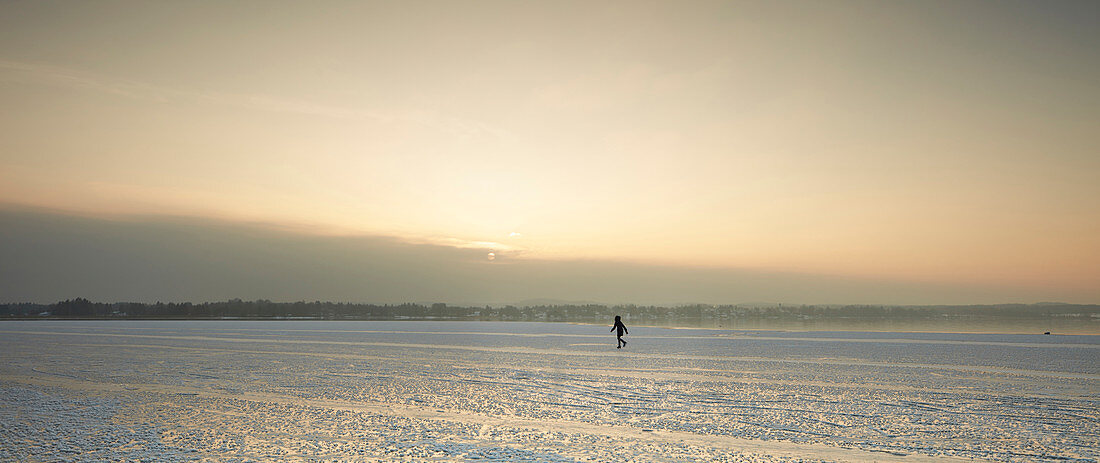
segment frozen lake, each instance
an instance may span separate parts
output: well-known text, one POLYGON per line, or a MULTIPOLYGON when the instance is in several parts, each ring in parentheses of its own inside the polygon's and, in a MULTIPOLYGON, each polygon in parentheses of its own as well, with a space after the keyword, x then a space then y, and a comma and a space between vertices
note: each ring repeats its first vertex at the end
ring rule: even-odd
POLYGON ((1100 336, 678 329, 631 326, 627 349, 617 350, 609 326, 511 322, 133 321, 0 321, 0 461, 377 461, 381 460, 698 461, 1097 461, 1100 457, 1100 336))

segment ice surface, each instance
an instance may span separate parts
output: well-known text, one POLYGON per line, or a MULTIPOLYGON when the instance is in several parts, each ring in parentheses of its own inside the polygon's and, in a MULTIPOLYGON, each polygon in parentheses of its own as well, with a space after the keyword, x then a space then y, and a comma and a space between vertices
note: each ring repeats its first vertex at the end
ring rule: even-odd
POLYGON ((516 322, 124 321, 0 321, 0 461, 451 461, 943 461, 966 459, 1001 461, 1098 461, 1100 453, 1100 336, 1067 336, 919 333, 742 331, 632 327, 627 349, 615 350, 615 337, 603 326, 516 322))

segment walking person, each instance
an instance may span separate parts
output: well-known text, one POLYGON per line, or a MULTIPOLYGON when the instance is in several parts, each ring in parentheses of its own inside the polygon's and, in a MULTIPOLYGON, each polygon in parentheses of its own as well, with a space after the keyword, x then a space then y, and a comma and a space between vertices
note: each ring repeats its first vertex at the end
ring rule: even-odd
POLYGON ((629 332, 625 326, 622 322, 620 316, 616 315, 615 318, 613 328, 609 331, 614 332, 617 330, 617 337, 618 343, 617 348, 620 349, 628 343, 621 337, 625 334, 629 334, 629 332))

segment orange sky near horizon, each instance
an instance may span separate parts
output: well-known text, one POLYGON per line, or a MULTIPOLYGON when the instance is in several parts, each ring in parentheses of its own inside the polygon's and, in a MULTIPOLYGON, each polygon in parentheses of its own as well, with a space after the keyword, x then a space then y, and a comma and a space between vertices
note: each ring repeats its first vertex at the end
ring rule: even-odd
POLYGON ((309 233, 384 235, 419 242, 482 248, 510 259, 605 260, 1047 289, 1078 299, 1100 298, 1100 41, 1096 3, 920 2, 527 2, 103 3, 5 2, 0 14, 0 202, 95 216, 173 215, 276 224, 309 233))

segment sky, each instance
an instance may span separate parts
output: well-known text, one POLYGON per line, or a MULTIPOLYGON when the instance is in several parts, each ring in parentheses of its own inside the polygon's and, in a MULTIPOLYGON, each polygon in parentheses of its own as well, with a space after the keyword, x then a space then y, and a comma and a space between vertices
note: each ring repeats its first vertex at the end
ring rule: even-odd
POLYGON ((112 300, 214 300, 232 297, 296 300, 498 302, 543 298, 620 303, 743 302, 890 303, 1100 302, 1100 9, 1096 2, 641 2, 128 2, 0 2, 0 301, 49 301, 76 296, 112 300))

